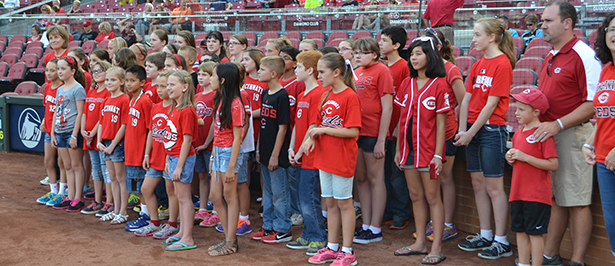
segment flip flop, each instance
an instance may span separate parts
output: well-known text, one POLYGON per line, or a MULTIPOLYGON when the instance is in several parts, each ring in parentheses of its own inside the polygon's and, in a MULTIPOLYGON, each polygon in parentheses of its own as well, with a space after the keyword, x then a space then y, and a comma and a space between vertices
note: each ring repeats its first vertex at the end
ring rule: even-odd
POLYGON ((161 243, 164 245, 171 245, 176 242, 180 240, 179 238, 173 236, 169 237, 161 243))
POLYGON ((175 251, 186 250, 198 248, 196 244, 189 246, 183 243, 179 242, 176 242, 171 245, 179 245, 182 247, 176 248, 167 247, 165 250, 170 251, 175 251))
POLYGON ((425 252, 421 252, 410 249, 412 248, 407 247, 403 247, 399 250, 406 251, 410 251, 406 253, 400 253, 396 251, 394 253, 395 256, 403 256, 420 255, 426 255, 429 253, 425 252))
POLYGON ((421 262, 422 264, 429 265, 435 265, 440 263, 445 260, 446 260, 446 256, 442 256, 432 255, 430 256, 426 256, 421 262), (425 260, 429 259, 433 259, 431 258, 437 258, 437 261, 433 262, 426 262, 425 260))

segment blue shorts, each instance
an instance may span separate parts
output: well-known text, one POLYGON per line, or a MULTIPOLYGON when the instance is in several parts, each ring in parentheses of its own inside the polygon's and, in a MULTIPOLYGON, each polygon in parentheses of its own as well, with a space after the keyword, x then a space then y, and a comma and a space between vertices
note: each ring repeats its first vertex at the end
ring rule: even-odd
MULTIPOLYGON (((196 155, 192 155, 187 157, 183 166, 180 178, 180 182, 188 184, 192 183, 194 173, 194 169, 196 157, 196 155)), ((170 175, 169 179, 172 179, 173 172, 174 172, 176 168, 178 163, 179 157, 169 156, 169 163, 170 175)))
POLYGON ((51 137, 48 133, 44 133, 44 143, 51 143, 51 137))
MULTIPOLYGON (((473 138, 466 148, 466 154, 467 172, 483 172, 484 177, 503 177, 506 161, 505 160, 505 155, 507 151, 506 143, 508 138, 508 133, 505 126, 491 125, 484 125, 473 138)), ((468 123, 468 129, 473 125, 468 123)))
MULTIPOLYGON (((125 160, 124 153, 124 140, 121 140, 110 155, 104 154, 103 152, 103 158, 106 162, 110 160, 114 162, 122 162, 125 160)), ((113 140, 106 140, 106 139, 102 141, 103 145, 107 146, 111 145, 112 141, 113 140)))
POLYGON ((242 161, 237 164, 241 163, 238 174, 237 183, 239 184, 247 182, 248 180, 249 171, 248 166, 248 161, 250 158, 250 153, 240 153, 238 157, 238 161, 242 161))
POLYGON ((453 144, 454 140, 454 137, 450 138, 452 139, 446 140, 445 145, 445 156, 455 156, 457 152, 457 148, 459 148, 453 144))
POLYGON ((159 178, 171 179, 168 174, 164 171, 162 170, 158 170, 151 167, 148 170, 145 175, 146 177, 159 178))
POLYGON ((212 151, 210 150, 204 150, 196 154, 195 168, 195 172, 200 173, 208 173, 209 169, 210 159, 212 151))
POLYGON ((95 150, 88 150, 90 156, 92 167, 92 177, 94 181, 103 181, 107 184, 111 183, 105 161, 103 159, 103 154, 101 151, 95 150))
POLYGON ((363 136, 359 136, 358 140, 357 141, 358 148, 364 151, 364 152, 373 153, 375 145, 376 145, 377 141, 377 137, 363 136))
MULTIPOLYGON (((57 144, 57 148, 71 148, 70 146, 70 142, 72 134, 73 133, 56 133, 55 137, 56 137, 57 144)), ((83 138, 80 133, 79 135, 78 133, 77 140, 78 148, 82 148, 83 146, 83 138)))
POLYGON ((353 183, 354 177, 345 177, 339 176, 319 169, 320 182, 321 188, 321 197, 331 197, 342 200, 352 198, 353 187, 353 183))
POLYGON ((146 173, 146 172, 142 167, 138 166, 126 166, 126 184, 127 192, 130 193, 141 193, 141 189, 146 173))
MULTIPOLYGON (((232 150, 232 147, 220 147, 214 146, 212 157, 213 157, 212 164, 212 172, 218 172, 225 173, 227 170, 230 163, 230 159, 232 150)), ((235 173, 239 173, 243 162, 244 161, 239 159, 242 158, 238 156, 238 159, 235 165, 235 173)), ((241 147, 240 149, 240 155, 242 154, 241 147)))
MULTIPOLYGON (((400 167, 402 170, 411 169, 415 169, 414 163, 415 157, 414 151, 410 150, 409 155, 408 153, 407 159, 405 164, 400 166, 400 167)), ((418 167, 420 168, 416 168, 417 171, 422 172, 427 172, 429 171, 429 167, 418 167)))

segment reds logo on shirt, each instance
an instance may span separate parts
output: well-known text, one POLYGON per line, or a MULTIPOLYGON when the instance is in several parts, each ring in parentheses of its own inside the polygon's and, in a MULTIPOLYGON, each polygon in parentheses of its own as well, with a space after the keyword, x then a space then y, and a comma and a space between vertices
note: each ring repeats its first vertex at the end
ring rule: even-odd
POLYGON ((166 128, 163 136, 164 140, 164 148, 166 149, 170 149, 176 144, 177 140, 178 132, 177 128, 170 119, 167 122, 166 128))
POLYGON ((296 104, 296 98, 294 96, 290 95, 289 96, 289 100, 290 106, 295 106, 296 104))
POLYGON ((202 118, 206 117, 211 116, 213 112, 213 108, 212 107, 208 107, 204 102, 200 101, 196 103, 196 109, 197 115, 202 118))
POLYGON ((534 139, 533 134, 529 136, 526 138, 526 141, 531 144, 538 142, 534 139))
POLYGON ((488 87, 492 87, 493 77, 492 77, 480 75, 476 77, 476 80, 473 86, 474 89, 480 88, 483 92, 487 92, 488 87))
POLYGON ((423 106, 427 109, 430 110, 434 110, 436 107, 436 98, 432 96, 425 98, 422 102, 423 106))
POLYGON ((95 105, 96 104, 92 103, 88 106, 89 111, 93 111, 95 109, 95 105))
POLYGON ((152 123, 152 136, 153 140, 154 140, 161 143, 164 142, 164 139, 168 117, 164 114, 162 113, 158 113, 160 114, 157 114, 153 117, 154 123, 152 123))
POLYGON ((602 104, 603 104, 608 101, 609 95, 609 93, 608 92, 604 92, 598 97, 598 101, 602 104))

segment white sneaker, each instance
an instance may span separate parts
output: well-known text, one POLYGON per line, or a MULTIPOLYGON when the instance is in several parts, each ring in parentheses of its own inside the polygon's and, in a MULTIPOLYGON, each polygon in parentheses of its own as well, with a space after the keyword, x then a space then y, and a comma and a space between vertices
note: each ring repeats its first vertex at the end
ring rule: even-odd
POLYGON ((303 222, 303 218, 301 214, 292 214, 291 217, 290 216, 293 226, 295 226, 302 225, 304 221, 303 222))
POLYGON ((42 185, 50 185, 49 178, 48 176, 38 182, 41 184, 42 185))

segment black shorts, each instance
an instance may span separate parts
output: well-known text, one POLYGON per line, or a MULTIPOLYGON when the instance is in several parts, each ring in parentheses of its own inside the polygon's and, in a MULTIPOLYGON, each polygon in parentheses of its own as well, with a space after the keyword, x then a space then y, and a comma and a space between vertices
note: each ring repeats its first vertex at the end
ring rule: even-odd
POLYGON ((359 136, 358 140, 357 141, 358 148, 364 151, 364 152, 373 153, 374 151, 375 146, 377 142, 378 137, 363 136, 359 136))
POLYGON ((511 230, 514 232, 526 233, 528 235, 542 235, 547 233, 548 224, 550 220, 551 206, 543 203, 523 201, 513 201, 511 204, 511 230))
POLYGON ((457 145, 456 147, 453 143, 454 141, 454 137, 450 138, 452 139, 446 140, 445 145, 445 155, 448 156, 455 156, 457 152, 457 145))

